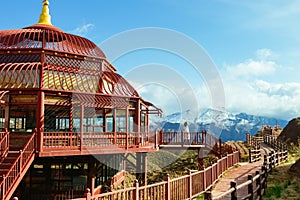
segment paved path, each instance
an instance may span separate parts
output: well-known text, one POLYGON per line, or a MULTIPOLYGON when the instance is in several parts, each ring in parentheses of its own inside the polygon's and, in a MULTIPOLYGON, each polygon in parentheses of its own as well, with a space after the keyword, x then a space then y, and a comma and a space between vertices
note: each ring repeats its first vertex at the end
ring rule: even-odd
MULTIPOLYGON (((261 171, 261 169, 263 162, 263 156, 261 160, 254 163, 239 163, 241 167, 235 168, 230 169, 232 170, 227 171, 225 175, 223 176, 219 182, 217 182, 213 188, 212 192, 212 196, 213 198, 218 196, 227 191, 230 189, 230 182, 232 181, 236 181, 237 185, 238 185, 247 181, 248 175, 252 174, 254 176, 256 171, 261 171)), ((263 143, 261 143, 261 149, 262 155, 267 154, 273 149, 269 147, 263 143)), ((239 200, 239 197, 245 196, 249 193, 247 187, 245 187, 237 191, 238 197, 239 200)), ((228 200, 230 200, 230 195, 228 195, 221 199, 228 200)))

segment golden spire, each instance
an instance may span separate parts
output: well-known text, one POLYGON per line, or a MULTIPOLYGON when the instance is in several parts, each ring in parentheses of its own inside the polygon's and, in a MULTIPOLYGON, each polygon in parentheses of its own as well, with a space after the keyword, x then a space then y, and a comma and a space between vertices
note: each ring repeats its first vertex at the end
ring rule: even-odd
POLYGON ((40 18, 38 24, 41 24, 52 25, 51 21, 51 17, 49 13, 49 2, 48 0, 44 0, 43 3, 42 14, 41 12, 40 18))

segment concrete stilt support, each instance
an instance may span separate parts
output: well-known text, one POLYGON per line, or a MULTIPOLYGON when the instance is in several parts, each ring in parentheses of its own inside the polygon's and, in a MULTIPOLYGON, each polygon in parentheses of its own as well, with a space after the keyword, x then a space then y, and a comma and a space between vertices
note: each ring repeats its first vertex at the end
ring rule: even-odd
POLYGON ((202 148, 201 147, 198 151, 198 158, 199 170, 203 170, 205 168, 204 165, 203 159, 204 157, 204 149, 202 148))

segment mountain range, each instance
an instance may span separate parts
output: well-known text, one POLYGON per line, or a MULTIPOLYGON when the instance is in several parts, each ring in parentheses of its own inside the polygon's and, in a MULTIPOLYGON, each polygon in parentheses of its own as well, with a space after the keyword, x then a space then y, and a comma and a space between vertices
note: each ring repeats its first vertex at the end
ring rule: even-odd
POLYGON ((200 115, 196 116, 189 110, 183 112, 179 112, 160 118, 161 119, 156 118, 151 120, 150 129, 153 130, 158 129, 162 129, 165 131, 178 131, 183 130, 183 124, 186 120, 189 125, 190 132, 193 132, 205 130, 210 133, 222 139, 222 141, 226 141, 231 140, 236 141, 241 140, 245 140, 246 133, 253 135, 265 125, 274 126, 277 124, 281 127, 285 127, 287 125, 288 121, 285 120, 267 117, 251 115, 244 113, 234 114, 230 112, 217 110, 213 109, 207 109, 202 111, 200 115))

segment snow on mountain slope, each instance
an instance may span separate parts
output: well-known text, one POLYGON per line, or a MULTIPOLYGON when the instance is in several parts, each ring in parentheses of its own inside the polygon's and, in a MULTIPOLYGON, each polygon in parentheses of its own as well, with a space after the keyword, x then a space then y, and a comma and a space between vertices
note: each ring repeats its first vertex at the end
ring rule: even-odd
POLYGON ((226 111, 222 111, 209 109, 203 111, 200 115, 195 117, 191 111, 186 111, 182 113, 178 112, 167 116, 159 120, 157 120, 151 124, 151 128, 162 128, 166 131, 173 131, 182 130, 182 126, 185 120, 188 122, 190 127, 190 131, 199 131, 206 130, 211 133, 217 136, 220 136, 223 141, 234 140, 245 140, 245 134, 249 133, 253 135, 265 125, 275 126, 277 122, 281 127, 285 127, 289 123, 285 120, 282 120, 268 117, 249 115, 245 113, 235 114, 226 111))

